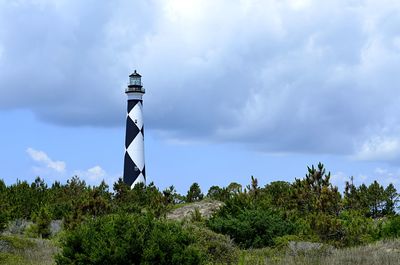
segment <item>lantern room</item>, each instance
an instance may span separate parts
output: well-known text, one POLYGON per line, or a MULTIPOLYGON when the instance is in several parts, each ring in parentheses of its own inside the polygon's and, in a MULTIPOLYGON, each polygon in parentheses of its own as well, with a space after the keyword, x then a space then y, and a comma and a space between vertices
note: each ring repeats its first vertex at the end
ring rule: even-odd
POLYGON ((142 85, 141 80, 141 76, 136 70, 130 75, 129 76, 129 82, 127 90, 126 88, 126 93, 134 92, 145 93, 145 91, 142 85))

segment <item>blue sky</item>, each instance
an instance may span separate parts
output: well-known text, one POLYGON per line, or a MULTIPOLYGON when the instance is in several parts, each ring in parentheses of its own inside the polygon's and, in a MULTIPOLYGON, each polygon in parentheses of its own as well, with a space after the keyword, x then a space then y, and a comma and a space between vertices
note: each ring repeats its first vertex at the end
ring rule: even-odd
POLYGON ((184 194, 192 182, 198 182, 205 192, 213 184, 224 186, 233 181, 246 185, 253 174, 262 185, 274 180, 292 180, 305 174, 307 165, 323 162, 332 173, 334 184, 341 186, 352 175, 359 184, 377 179, 385 185, 392 182, 398 186, 400 170, 400 74, 400 1, 338 0, 317 1, 313 0, 154 0, 146 1, 0 0, 0 118, 1 124, 0 151, 1 178, 11 185, 17 178, 32 181, 38 174, 50 182, 57 180, 63 181, 76 174, 92 185, 104 179, 110 184, 122 175, 126 102, 124 91, 130 73, 136 68, 141 74, 146 91, 144 99, 146 169, 148 180, 163 188, 173 184, 184 194))

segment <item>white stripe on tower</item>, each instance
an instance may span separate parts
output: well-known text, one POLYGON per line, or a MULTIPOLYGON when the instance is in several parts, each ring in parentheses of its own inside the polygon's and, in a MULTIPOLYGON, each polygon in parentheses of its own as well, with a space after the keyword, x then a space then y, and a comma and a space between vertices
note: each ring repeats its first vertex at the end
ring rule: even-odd
POLYGON ((137 184, 146 182, 144 152, 144 125, 142 111, 143 105, 142 97, 145 92, 141 83, 141 75, 136 72, 136 69, 135 72, 129 76, 130 79, 128 87, 125 91, 128 97, 126 128, 125 147, 124 170, 124 174, 123 178, 124 182, 132 188, 137 184))

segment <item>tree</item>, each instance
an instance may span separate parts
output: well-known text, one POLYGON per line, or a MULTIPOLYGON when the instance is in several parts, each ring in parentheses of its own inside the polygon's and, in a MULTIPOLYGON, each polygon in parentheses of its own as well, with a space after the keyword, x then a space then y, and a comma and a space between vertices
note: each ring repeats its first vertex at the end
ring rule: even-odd
POLYGON ((31 186, 25 181, 17 180, 17 183, 12 185, 8 189, 8 195, 9 195, 8 199, 10 206, 10 219, 29 219, 37 206, 35 200, 31 200, 36 196, 33 196, 31 186))
POLYGON ((234 182, 232 182, 226 187, 227 191, 229 194, 233 194, 234 195, 239 193, 242 192, 242 185, 238 183, 234 182))
POLYGON ((224 202, 230 198, 230 194, 227 188, 221 188, 218 186, 211 186, 208 191, 207 196, 209 198, 216 200, 222 201, 224 202))
POLYGON ((392 183, 390 183, 386 188, 384 192, 385 194, 385 204, 383 213, 386 215, 395 215, 398 202, 399 202, 399 195, 397 192, 397 191, 392 183))
POLYGON ((290 198, 292 186, 289 182, 281 181, 275 181, 265 186, 265 187, 262 191, 262 197, 264 197, 263 202, 265 201, 269 204, 277 208, 285 209, 289 208, 292 203, 290 198))
POLYGON ((246 186, 249 191, 249 193, 252 197, 252 198, 256 199, 259 193, 260 189, 258 185, 258 179, 253 176, 251 176, 251 184, 246 186))
POLYGON ((110 212, 111 204, 111 195, 108 191, 108 186, 103 180, 99 186, 93 188, 88 190, 85 194, 86 195, 80 205, 80 209, 83 214, 93 216, 91 217, 96 217, 110 212))
POLYGON ((177 204, 181 203, 184 199, 182 195, 178 194, 174 186, 172 184, 171 186, 167 188, 163 191, 164 203, 167 204, 177 204))
POLYGON ((114 183, 113 188, 114 192, 113 195, 114 199, 119 203, 126 202, 130 188, 123 180, 124 179, 120 178, 114 183))
POLYGON ((321 240, 325 241, 336 240, 340 238, 340 232, 338 229, 340 222, 338 216, 342 208, 341 201, 341 197, 337 187, 334 187, 330 182, 330 172, 326 173, 323 163, 319 163, 317 167, 308 167, 308 172, 303 180, 296 179, 292 186, 292 199, 294 203, 293 205, 297 210, 299 214, 305 218, 310 225, 310 228, 318 235, 321 240))
POLYGON ((50 229, 50 225, 52 218, 51 219, 51 214, 47 206, 42 206, 39 210, 37 214, 35 214, 34 220, 35 222, 36 232, 40 237, 44 238, 48 238, 51 234, 50 229))
POLYGON ((187 193, 186 200, 188 202, 193 202, 197 201, 202 200, 204 195, 202 193, 199 185, 197 184, 199 183, 193 183, 190 187, 187 193))
POLYGON ((315 212, 331 214, 336 216, 339 214, 341 207, 341 197, 337 187, 332 185, 330 182, 330 172, 326 173, 323 163, 319 163, 317 167, 308 167, 308 172, 303 180, 296 179, 294 184, 292 186, 292 196, 296 203, 299 211, 304 214, 315 212))
POLYGON ((383 187, 375 180, 368 188, 368 195, 369 205, 371 213, 371 217, 373 218, 382 217, 385 203, 385 191, 383 187))
POLYGON ((1 178, 0 180, 0 232, 1 232, 6 228, 8 220, 9 203, 8 201, 7 188, 4 181, 1 178))

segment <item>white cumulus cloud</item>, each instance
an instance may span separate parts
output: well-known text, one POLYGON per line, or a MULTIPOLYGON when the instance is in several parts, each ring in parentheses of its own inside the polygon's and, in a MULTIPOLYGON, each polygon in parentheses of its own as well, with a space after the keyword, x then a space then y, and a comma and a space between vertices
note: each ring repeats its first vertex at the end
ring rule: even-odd
POLYGON ((78 170, 74 171, 74 175, 76 175, 90 182, 98 182, 104 179, 108 178, 108 176, 105 170, 100 167, 101 166, 96 165, 96 166, 90 168, 86 170, 78 170))
POLYGON ((66 162, 62 161, 55 161, 48 156, 45 151, 36 150, 30 147, 26 151, 30 158, 40 165, 33 167, 33 171, 37 174, 43 177, 48 177, 53 178, 54 171, 61 174, 57 177, 67 178, 75 175, 91 184, 99 184, 103 179, 106 183, 111 184, 116 181, 119 175, 118 174, 112 175, 109 174, 99 165, 94 166, 84 170, 79 169, 75 170, 67 170, 66 162))
POLYGON ((372 160, 381 161, 398 159, 400 156, 400 139, 395 137, 391 137, 375 136, 363 143, 360 149, 354 158, 361 160, 372 160))
POLYGON ((31 158, 35 161, 38 162, 46 167, 51 169, 57 172, 61 173, 65 172, 66 168, 66 163, 63 161, 55 161, 50 158, 45 152, 33 149, 34 148, 28 148, 26 151, 31 158))
POLYGON ((138 68, 146 88, 145 103, 146 127, 159 133, 159 137, 179 142, 204 141, 240 143, 267 152, 307 153, 357 156, 361 159, 391 159, 398 154, 398 139, 389 136, 397 135, 400 122, 400 76, 397 71, 400 67, 400 1, 392 0, 373 1, 369 0, 252 0, 230 1, 226 0, 74 1, 25 0, 16 5, 11 1, 0 1, 0 39, 3 52, 0 63, 0 109, 29 109, 42 121, 71 126, 124 126, 125 102, 124 87, 131 70, 138 68))

